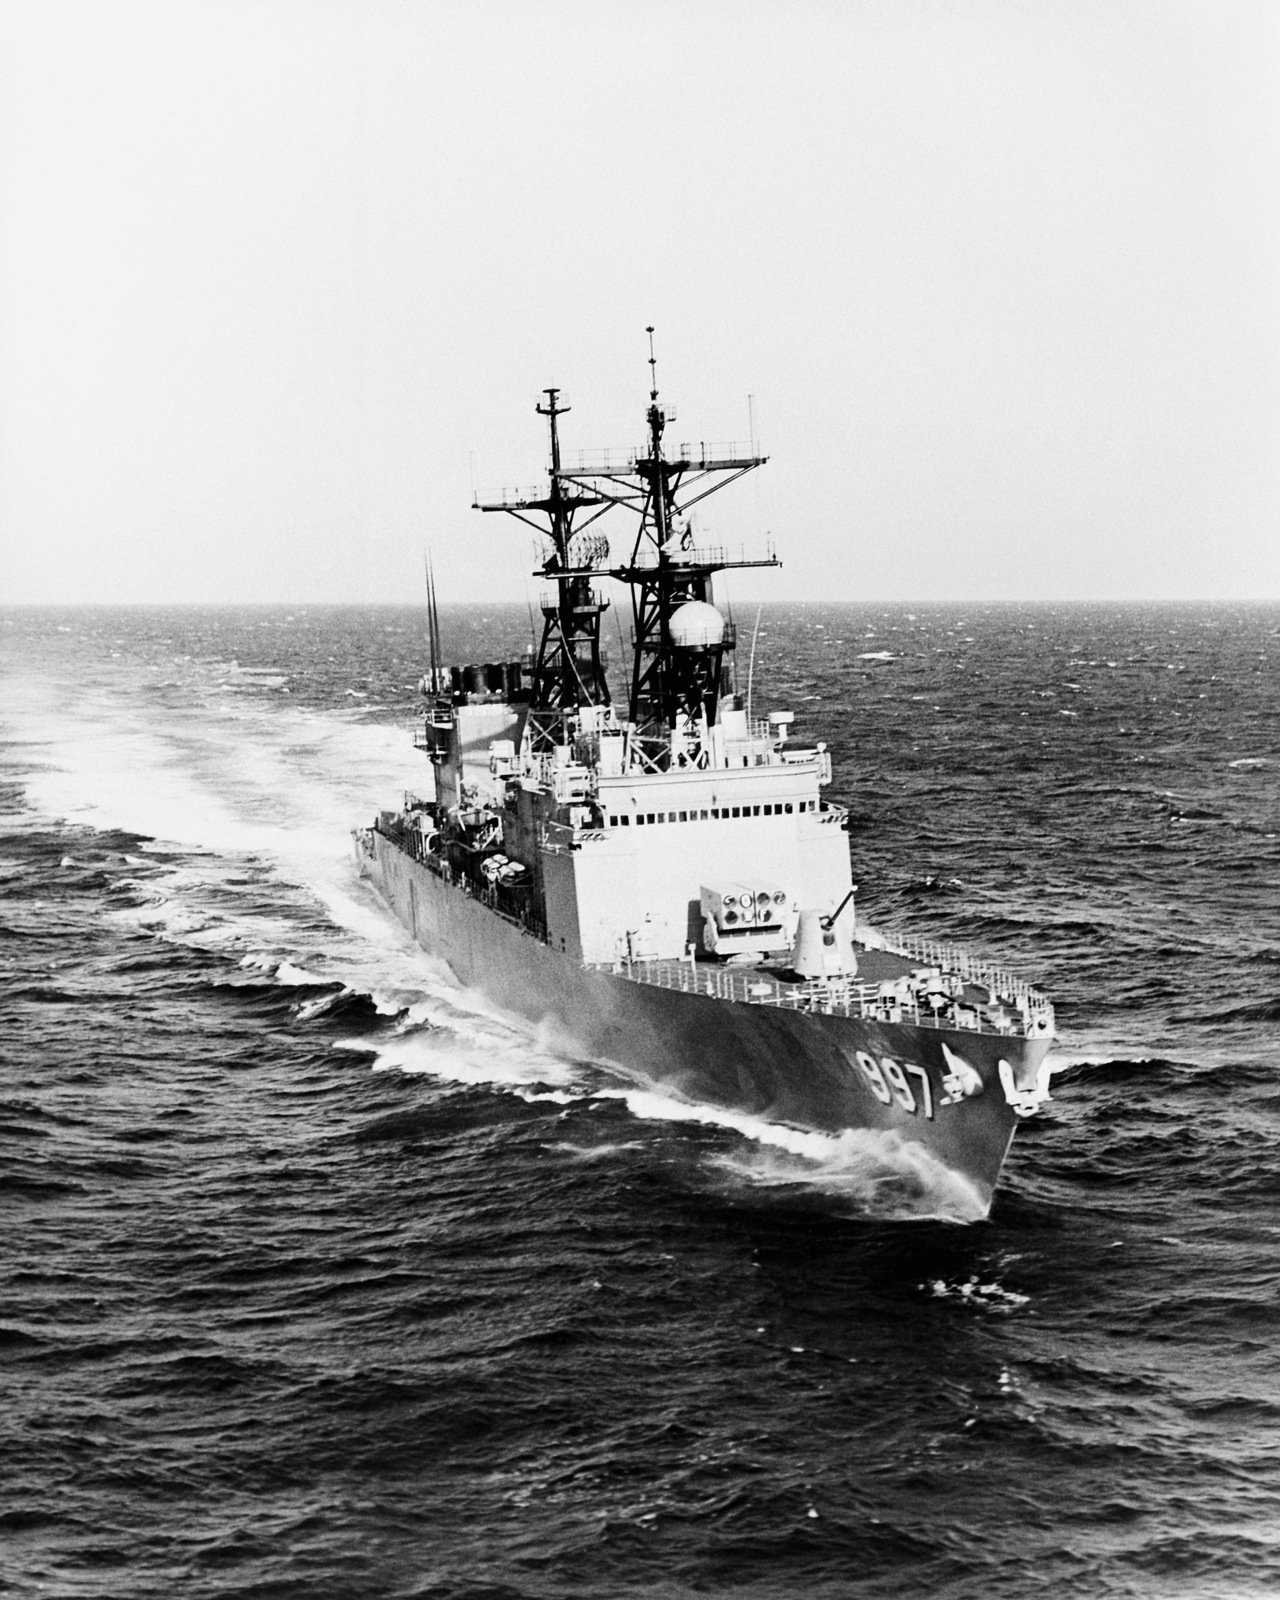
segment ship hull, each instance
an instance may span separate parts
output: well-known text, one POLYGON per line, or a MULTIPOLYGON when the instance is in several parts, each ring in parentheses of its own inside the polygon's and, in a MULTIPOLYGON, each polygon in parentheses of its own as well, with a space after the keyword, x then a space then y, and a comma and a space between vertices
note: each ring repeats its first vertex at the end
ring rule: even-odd
POLYGON ((443 961, 463 985, 475 989, 500 1008, 538 1027, 551 1046, 687 1100, 793 1128, 830 1134, 863 1129, 921 1147, 973 1189, 975 1213, 987 1212, 1018 1120, 1002 1085, 1001 1067, 1020 1082, 1032 1082, 1051 1041, 944 1029, 726 1000, 633 980, 624 974, 582 966, 416 861, 380 832, 359 835, 356 854, 362 871, 424 950, 443 961))

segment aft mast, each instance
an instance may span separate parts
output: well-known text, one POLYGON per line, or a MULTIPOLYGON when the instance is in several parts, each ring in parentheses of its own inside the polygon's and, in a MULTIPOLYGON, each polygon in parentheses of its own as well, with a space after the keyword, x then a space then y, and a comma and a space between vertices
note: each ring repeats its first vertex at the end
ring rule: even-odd
POLYGON ((576 466, 563 460, 557 420, 568 411, 557 388, 548 388, 535 409, 549 420, 550 480, 547 490, 509 491, 496 500, 475 504, 482 511, 504 511, 535 528, 547 542, 547 557, 536 573, 555 587, 542 596, 543 629, 533 672, 525 743, 531 754, 546 754, 614 724, 600 636, 601 619, 609 604, 595 585, 606 576, 630 588, 633 628, 628 710, 627 767, 649 772, 720 765, 716 735, 723 706, 742 709, 733 692, 731 661, 736 642, 733 626, 714 606, 713 577, 727 568, 779 566, 770 548, 762 557, 696 544, 689 516, 691 507, 768 459, 734 445, 683 444, 669 457, 662 441, 676 411, 659 400, 652 326, 648 327, 650 378, 645 444, 637 451, 580 454, 576 466), (628 559, 611 567, 609 540, 587 528, 615 505, 639 515, 628 559))
POLYGON ((633 655, 628 712, 631 764, 651 770, 717 764, 713 737, 723 696, 732 693, 731 655, 736 643, 733 626, 714 608, 713 574, 729 568, 779 565, 770 549, 762 558, 736 554, 723 547, 698 547, 687 515, 692 506, 768 459, 754 452, 740 453, 736 445, 682 444, 670 460, 664 452, 663 435, 676 410, 659 402, 652 325, 649 334, 651 379, 645 445, 620 472, 605 462, 603 470, 585 458, 579 468, 558 468, 559 478, 579 489, 638 512, 639 522, 628 563, 610 569, 608 575, 630 587, 632 597, 633 655))

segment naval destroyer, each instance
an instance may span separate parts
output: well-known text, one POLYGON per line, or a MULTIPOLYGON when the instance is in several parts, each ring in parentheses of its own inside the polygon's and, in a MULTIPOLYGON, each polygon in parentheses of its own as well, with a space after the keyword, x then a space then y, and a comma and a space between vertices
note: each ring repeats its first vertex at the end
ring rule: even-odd
POLYGON ((429 762, 420 791, 355 834, 358 864, 421 945, 497 1006, 541 1027, 553 1046, 695 1103, 814 1132, 866 1130, 874 1139, 915 1143, 972 1187, 975 1215, 988 1211, 1016 1125, 1047 1099, 1054 1012, 1039 990, 970 953, 865 923, 856 908, 846 809, 828 797, 832 754, 821 742, 807 742, 787 708, 757 717, 734 672, 736 632, 712 591, 717 573, 779 564, 773 553, 699 544, 689 515, 695 503, 765 463, 755 446, 666 443, 674 411, 660 400, 650 340, 651 385, 642 447, 569 459, 560 446, 561 391, 550 387, 537 407, 550 429, 548 482, 475 504, 533 525, 542 537, 541 637, 524 660, 445 667, 433 581, 428 588, 430 666, 421 683, 427 706, 417 743, 429 762), (626 700, 611 695, 601 637, 609 583, 630 598, 631 662, 626 700), (621 544, 599 525, 605 516, 627 523, 621 544))

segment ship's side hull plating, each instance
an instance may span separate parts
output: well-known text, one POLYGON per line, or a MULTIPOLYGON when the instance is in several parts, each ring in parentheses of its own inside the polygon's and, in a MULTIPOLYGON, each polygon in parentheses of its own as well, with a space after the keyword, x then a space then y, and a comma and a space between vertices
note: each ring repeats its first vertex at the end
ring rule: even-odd
POLYGON ((946 1030, 731 1001, 661 987, 577 964, 412 859, 382 834, 373 832, 357 847, 361 866, 423 949, 444 961, 460 981, 511 1013, 545 1029, 553 1045, 681 1097, 804 1130, 835 1133, 853 1129, 877 1130, 917 1144, 970 1184, 983 1211, 989 1207, 1017 1120, 1001 1078, 1030 1082, 1050 1040, 946 1030))

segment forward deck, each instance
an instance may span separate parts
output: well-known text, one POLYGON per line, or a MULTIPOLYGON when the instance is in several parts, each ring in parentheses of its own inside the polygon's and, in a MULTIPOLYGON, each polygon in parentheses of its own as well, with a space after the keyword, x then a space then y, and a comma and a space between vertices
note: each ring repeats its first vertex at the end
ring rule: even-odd
MULTIPOLYGON (((1046 1036, 1055 1032, 1052 1003, 1024 980, 961 949, 909 934, 872 930, 863 923, 855 934, 858 974, 805 980, 789 976, 774 964, 739 966, 704 957, 583 962, 587 970, 603 972, 636 982, 732 1002, 1011 1037, 1046 1036)), ((456 892, 485 904, 491 911, 545 944, 548 934, 523 897, 466 877, 426 848, 420 833, 380 821, 375 830, 456 892)))
POLYGON ((729 1001, 935 1028, 1020 1037, 1053 1033, 1053 1008, 1044 996, 1016 977, 981 963, 963 951, 904 936, 892 940, 876 930, 877 946, 857 949, 858 975, 802 980, 767 965, 747 969, 703 959, 620 961, 587 965, 634 981, 729 1001))

